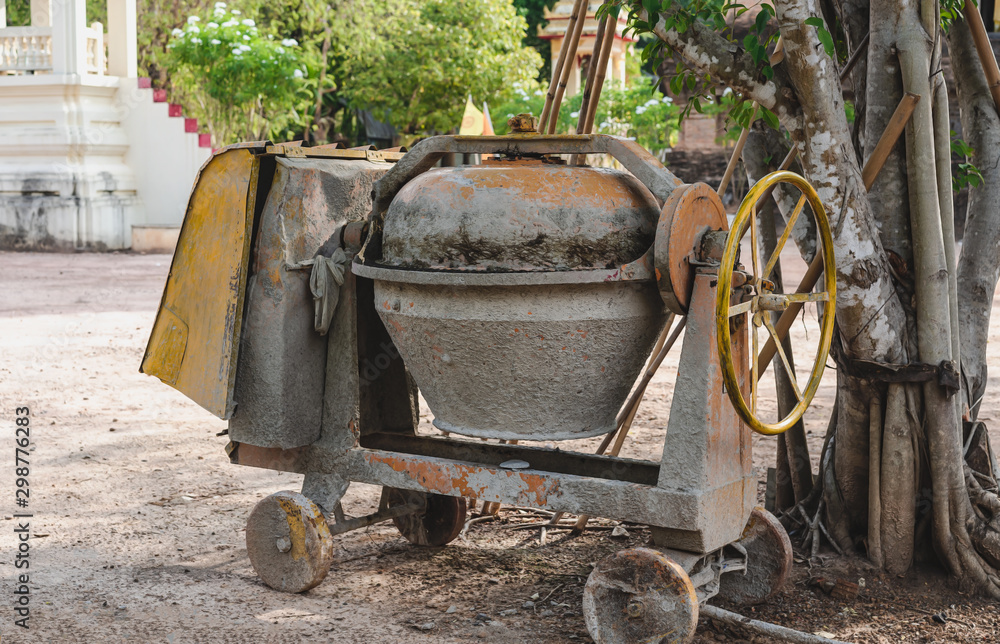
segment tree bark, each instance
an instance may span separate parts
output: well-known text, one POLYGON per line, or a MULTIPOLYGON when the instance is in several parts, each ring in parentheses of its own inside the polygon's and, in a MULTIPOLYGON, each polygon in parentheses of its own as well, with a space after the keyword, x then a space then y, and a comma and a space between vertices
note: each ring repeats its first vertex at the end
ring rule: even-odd
POLYGON ((958 262, 957 281, 962 368, 965 381, 966 402, 974 419, 978 416, 979 404, 986 389, 987 377, 986 348, 993 297, 1000 274, 1000 121, 966 23, 957 20, 948 32, 948 47, 955 76, 963 130, 966 141, 973 149, 972 161, 985 179, 978 187, 970 187, 962 252, 958 262))

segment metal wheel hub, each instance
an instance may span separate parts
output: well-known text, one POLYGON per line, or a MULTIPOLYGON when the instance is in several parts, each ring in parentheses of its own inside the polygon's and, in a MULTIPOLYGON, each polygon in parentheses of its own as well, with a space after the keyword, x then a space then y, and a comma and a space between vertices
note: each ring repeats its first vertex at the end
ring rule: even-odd
POLYGON ((634 548, 621 551, 600 561, 588 577, 583 596, 583 613, 589 633, 597 644, 630 644, 638 642, 688 642, 693 636, 697 626, 699 604, 690 578, 678 564, 661 552, 645 548, 634 548))
POLYGON ((247 521, 246 534, 247 551, 252 566, 260 578, 270 587, 283 592, 295 593, 307 591, 322 582, 329 570, 333 560, 333 542, 326 520, 317 505, 301 494, 290 491, 281 491, 262 499, 254 508, 247 521))

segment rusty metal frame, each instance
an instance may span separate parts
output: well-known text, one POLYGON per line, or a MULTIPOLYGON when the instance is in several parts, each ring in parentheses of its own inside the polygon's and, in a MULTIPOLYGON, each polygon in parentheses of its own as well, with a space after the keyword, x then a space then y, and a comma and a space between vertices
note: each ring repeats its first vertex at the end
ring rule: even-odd
MULTIPOLYGON (((742 507, 730 517, 706 516, 706 508, 727 504, 730 499, 744 496, 744 482, 738 481, 712 490, 684 492, 615 478, 634 466, 646 470, 658 470, 657 463, 602 456, 607 464, 606 477, 561 473, 538 469, 513 470, 471 461, 382 449, 359 447, 343 452, 319 446, 285 450, 238 445, 230 454, 233 463, 295 473, 319 473, 340 476, 352 481, 445 495, 473 497, 483 501, 543 508, 558 511, 631 521, 683 532, 708 531, 721 522, 733 523, 735 535, 712 535, 703 550, 712 551, 737 539, 744 523, 742 507)), ((563 453, 570 458, 586 455, 563 453)))
MULTIPOLYGON (((610 457, 518 445, 501 445, 463 439, 417 436, 414 427, 391 424, 376 416, 404 394, 399 384, 356 381, 360 395, 355 401, 337 400, 336 409, 356 409, 352 418, 324 424, 324 435, 314 444, 293 450, 267 449, 244 444, 230 446, 232 463, 451 496, 474 497, 483 501, 528 506, 644 523, 659 528, 666 546, 706 554, 739 539, 757 492, 751 464, 748 434, 726 402, 719 377, 714 386, 703 387, 702 381, 712 379, 718 367, 714 337, 704 322, 711 320, 715 277, 711 269, 703 268, 692 313, 704 330, 697 341, 686 342, 687 362, 700 364, 683 388, 700 390, 704 400, 685 394, 691 405, 673 408, 662 462, 610 457), (393 401, 373 401, 377 408, 365 413, 362 390, 366 387, 380 391, 391 386, 393 401), (525 470, 501 466, 512 459, 530 463, 525 470)), ((369 280, 351 274, 340 304, 350 307, 358 333, 376 318, 364 316, 374 303, 364 295, 369 280)), ((358 340, 351 362, 359 366, 375 356, 366 353, 366 342, 358 340)), ((357 377, 338 369, 339 383, 357 377)))

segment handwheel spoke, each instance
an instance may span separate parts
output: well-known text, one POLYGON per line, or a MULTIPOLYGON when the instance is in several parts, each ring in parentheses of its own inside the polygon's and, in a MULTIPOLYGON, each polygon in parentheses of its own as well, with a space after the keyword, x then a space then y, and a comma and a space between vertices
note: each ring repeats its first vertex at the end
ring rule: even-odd
POLYGON ((764 324, 775 343, 776 351, 780 357, 793 388, 798 401, 802 401, 803 397, 796 380, 796 376, 785 353, 781 342, 768 314, 763 314, 762 317, 764 324))
POLYGON ((752 367, 751 390, 751 414, 756 415, 758 384, 758 371, 759 367, 758 360, 758 337, 757 332, 758 328, 757 324, 753 323, 750 325, 752 337, 752 367))
POLYGON ((758 245, 757 240, 757 215, 756 204, 754 204, 750 218, 750 226, 751 248, 752 265, 754 280, 754 286, 759 294, 762 278, 764 277, 759 271, 758 245))
POLYGON ((824 291, 825 292, 809 293, 801 293, 783 294, 783 297, 789 302, 805 303, 810 302, 825 302, 829 301, 829 293, 824 291))
POLYGON ((762 277, 766 279, 770 276, 773 269, 778 261, 780 253, 786 243, 794 225, 806 202, 806 195, 803 193, 787 222, 781 236, 776 243, 775 247, 765 267, 762 277))
POLYGON ((752 300, 740 304, 734 305, 729 308, 728 317, 733 317, 750 311, 752 307, 752 300))

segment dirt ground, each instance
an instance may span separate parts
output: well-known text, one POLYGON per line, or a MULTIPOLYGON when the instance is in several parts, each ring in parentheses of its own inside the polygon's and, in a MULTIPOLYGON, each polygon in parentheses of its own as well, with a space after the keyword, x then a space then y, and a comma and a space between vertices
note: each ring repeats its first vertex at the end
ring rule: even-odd
MULTIPOLYGON (((389 523, 336 537, 337 558, 325 583, 302 595, 280 594, 262 584, 251 569, 244 544, 245 521, 256 501, 280 489, 300 490, 301 476, 229 465, 220 433, 227 425, 155 379, 137 372, 171 258, 165 255, 0 253, 0 427, 0 580, 0 642, 228 642, 590 642, 580 611, 581 590, 593 563, 613 551, 649 540, 646 529, 626 524, 627 536, 612 538, 609 521, 579 537, 555 533, 542 545, 537 530, 515 530, 520 519, 508 510, 499 521, 473 525, 465 537, 444 548, 420 549, 407 544, 389 523), (13 418, 17 407, 30 406, 32 420, 30 490, 30 629, 14 626, 16 538, 15 491, 13 418)), ((874 574, 863 560, 837 557, 824 549, 822 566, 797 565, 793 581, 772 602, 744 612, 752 616, 808 632, 825 632, 852 642, 1000 642, 1000 620, 995 605, 961 593, 942 573, 930 569, 899 579, 874 574), (862 584, 856 601, 836 600, 806 582, 812 575, 862 584), (943 610, 949 618, 941 625, 929 616, 943 610)), ((656 459, 661 448, 679 351, 675 349, 652 384, 623 455, 656 459)), ((835 375, 829 372, 806 422, 816 457, 831 405, 835 375)), ((374 511, 378 497, 377 487, 353 484, 343 504, 349 516, 374 511)), ((697 642, 766 641, 702 619, 697 642)), ((774 458, 774 439, 754 437, 755 463, 761 479, 774 458)), ((1000 398, 994 376, 982 414, 987 423, 998 416, 1000 398)), ((999 359, 1000 311, 994 309, 990 361, 999 359)), ((797 345, 808 346, 808 328, 795 328, 797 345)), ((573 447, 594 449, 592 440, 573 447)))

